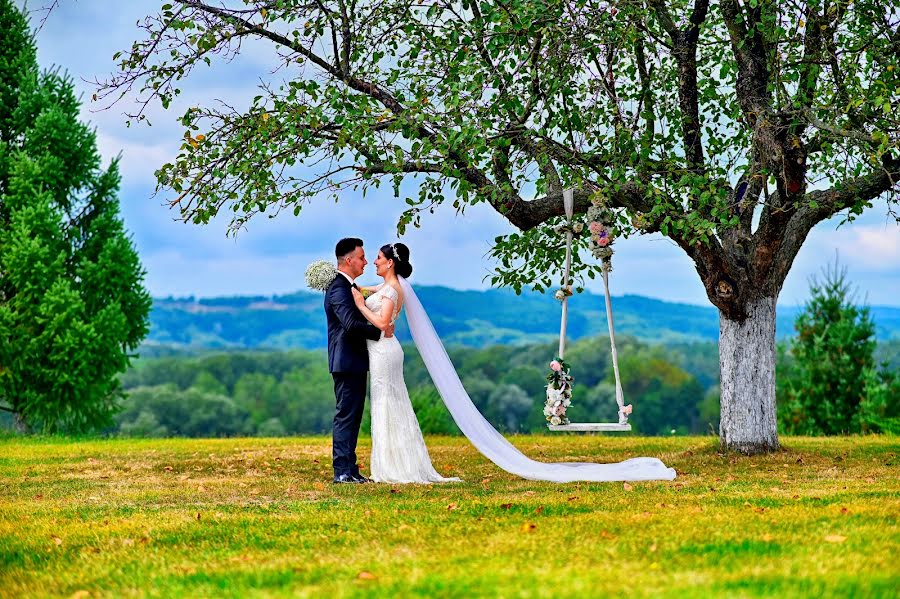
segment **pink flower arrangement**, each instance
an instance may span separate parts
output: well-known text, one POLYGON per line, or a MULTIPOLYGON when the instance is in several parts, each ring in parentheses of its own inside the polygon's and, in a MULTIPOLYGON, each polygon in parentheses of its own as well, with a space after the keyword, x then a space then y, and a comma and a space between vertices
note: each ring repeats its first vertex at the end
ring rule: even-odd
POLYGON ((559 372, 563 369, 561 365, 557 360, 552 360, 549 366, 554 372, 559 372))
POLYGON ((601 247, 606 247, 609 243, 610 242, 609 237, 604 235, 605 236, 601 236, 597 241, 597 244, 601 247))
POLYGON ((632 414, 632 409, 633 409, 631 404, 627 404, 629 405, 625 405, 622 409, 622 413, 628 415, 632 414))
POLYGON ((598 235, 605 230, 603 225, 596 221, 594 221, 589 224, 589 229, 592 234, 598 235))

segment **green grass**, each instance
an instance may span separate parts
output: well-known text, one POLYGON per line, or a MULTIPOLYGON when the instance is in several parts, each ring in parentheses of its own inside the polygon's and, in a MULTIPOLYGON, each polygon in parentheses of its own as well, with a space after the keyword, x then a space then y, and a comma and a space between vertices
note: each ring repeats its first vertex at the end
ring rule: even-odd
MULTIPOLYGON (((417 596, 588 597, 609 595, 691 597, 888 597, 900 586, 900 467, 897 437, 785 438, 783 452, 754 459, 721 454, 712 438, 538 436, 512 438, 529 456, 550 461, 616 461, 640 455, 658 456, 679 472, 673 482, 552 484, 521 480, 500 471, 460 438, 428 438, 434 463, 442 473, 461 476, 466 482, 440 486, 330 485, 330 439, 324 438, 199 440, 134 440, 0 439, 0 596, 383 597, 417 596)), ((360 457, 367 460, 370 444, 364 439, 360 457)))

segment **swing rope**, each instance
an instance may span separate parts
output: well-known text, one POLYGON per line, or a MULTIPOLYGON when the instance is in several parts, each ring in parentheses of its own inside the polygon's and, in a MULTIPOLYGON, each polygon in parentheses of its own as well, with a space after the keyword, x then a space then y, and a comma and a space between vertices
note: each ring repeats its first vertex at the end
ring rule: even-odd
MULTIPOLYGON (((618 363, 610 292, 609 287, 608 276, 611 265, 609 257, 602 259, 601 266, 605 297, 605 303, 615 383, 615 396, 618 407, 618 425, 628 426, 628 416, 631 412, 631 405, 625 406, 618 363)), ((563 290, 570 289, 572 246, 574 235, 572 221, 574 214, 574 190, 566 189, 563 193, 563 203, 568 225, 566 229, 566 255, 563 280, 563 290)), ((561 303, 562 307, 559 349, 559 356, 560 360, 564 359, 567 325, 569 293, 564 293, 561 303)))

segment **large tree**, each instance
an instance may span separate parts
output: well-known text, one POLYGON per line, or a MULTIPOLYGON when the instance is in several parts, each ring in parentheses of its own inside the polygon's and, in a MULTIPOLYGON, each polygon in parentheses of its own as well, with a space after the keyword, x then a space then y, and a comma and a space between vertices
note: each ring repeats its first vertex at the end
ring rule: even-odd
MULTIPOLYGON (((576 212, 582 215, 594 199, 617 212, 619 233, 663 232, 688 254, 720 315, 721 439, 725 447, 753 454, 777 448, 774 372, 776 299, 798 250, 814 225, 844 211, 851 218, 881 196, 895 202, 900 165, 898 158, 898 13, 890 0, 831 1, 686 1, 388 0, 359 3, 352 0, 173 0, 143 22, 145 36, 119 57, 121 71, 100 85, 99 97, 111 100, 131 92, 141 107, 128 117, 143 121, 148 102, 172 103, 182 79, 217 57, 227 63, 249 39, 271 45, 280 57, 284 83, 262 86, 248 107, 194 106, 183 115, 184 143, 176 160, 158 170, 159 184, 186 220, 204 224, 222 209, 232 213, 235 228, 258 212, 288 209, 298 214, 305 201, 352 186, 369 187, 387 179, 399 195, 401 180, 413 176, 419 187, 397 225, 400 231, 446 200, 462 211, 467 204, 487 203, 522 231, 497 240, 498 271, 494 283, 546 288, 564 250, 554 229, 563 213, 562 189, 575 188, 576 212)), ((597 269, 576 259, 578 271, 591 276, 597 269)))
POLYGON ((83 431, 108 425, 122 393, 118 375, 128 367, 130 355, 147 333, 150 296, 142 286, 144 271, 119 215, 116 194, 119 182, 116 163, 102 170, 92 129, 79 121, 80 106, 70 81, 55 71, 41 73, 37 64, 35 46, 26 19, 11 0, 0 0, 0 151, 0 409, 14 413, 19 429, 83 431))

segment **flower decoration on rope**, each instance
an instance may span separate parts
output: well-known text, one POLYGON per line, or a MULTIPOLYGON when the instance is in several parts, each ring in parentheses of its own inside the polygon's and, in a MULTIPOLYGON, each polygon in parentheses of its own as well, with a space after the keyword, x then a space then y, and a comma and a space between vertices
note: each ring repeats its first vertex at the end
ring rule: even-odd
POLYGON ((546 394, 547 398, 543 412, 548 423, 552 425, 569 424, 569 420, 566 415, 566 411, 571 403, 573 378, 569 372, 569 367, 563 359, 558 358, 550 362, 550 372, 546 377, 548 382, 546 394))
POLYGON ((571 286, 565 286, 556 291, 554 295, 555 299, 561 302, 567 297, 572 297, 573 293, 571 286))
POLYGON ((305 279, 308 286, 312 289, 322 291, 326 291, 332 282, 338 274, 336 266, 331 262, 324 260, 316 260, 309 265, 305 272, 305 279))
POLYGON ((591 235, 590 247, 593 255, 603 263, 603 267, 607 270, 611 270, 611 261, 614 251, 612 247, 614 240, 611 224, 615 222, 616 216, 606 205, 605 197, 598 194, 592 200, 592 205, 588 208, 587 217, 589 222, 588 229, 591 235))

